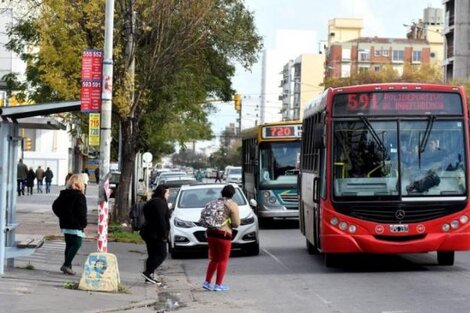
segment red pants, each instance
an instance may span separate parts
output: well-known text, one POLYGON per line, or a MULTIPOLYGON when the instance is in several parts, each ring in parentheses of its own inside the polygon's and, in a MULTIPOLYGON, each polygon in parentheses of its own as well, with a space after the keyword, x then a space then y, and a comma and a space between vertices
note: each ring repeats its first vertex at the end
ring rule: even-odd
POLYGON ((215 283, 219 285, 222 284, 225 273, 227 267, 231 249, 232 241, 231 242, 231 235, 227 234, 230 237, 224 238, 213 237, 209 232, 207 235, 208 242, 209 262, 206 275, 206 281, 210 283, 215 272, 217 272, 216 279, 215 283))

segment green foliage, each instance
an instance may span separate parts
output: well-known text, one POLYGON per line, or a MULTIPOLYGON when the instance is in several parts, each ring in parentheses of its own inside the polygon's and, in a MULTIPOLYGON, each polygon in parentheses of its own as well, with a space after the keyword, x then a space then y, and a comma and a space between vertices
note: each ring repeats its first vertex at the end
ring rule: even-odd
POLYGON ((140 236, 139 232, 135 231, 133 231, 127 228, 120 225, 112 224, 110 224, 108 228, 108 239, 111 241, 121 242, 128 243, 133 243, 140 244, 144 243, 144 242, 140 236))
POLYGON ((74 290, 78 289, 79 285, 79 282, 69 281, 68 280, 64 282, 63 287, 66 289, 74 289, 74 290))
POLYGON ((382 67, 381 71, 377 72, 371 70, 354 73, 350 76, 345 78, 331 78, 325 79, 324 84, 325 88, 332 87, 337 87, 348 86, 372 83, 399 82, 407 82, 434 83, 438 83, 442 82, 442 74, 440 68, 436 65, 423 64, 422 66, 417 65, 405 64, 401 75, 389 64, 382 67))

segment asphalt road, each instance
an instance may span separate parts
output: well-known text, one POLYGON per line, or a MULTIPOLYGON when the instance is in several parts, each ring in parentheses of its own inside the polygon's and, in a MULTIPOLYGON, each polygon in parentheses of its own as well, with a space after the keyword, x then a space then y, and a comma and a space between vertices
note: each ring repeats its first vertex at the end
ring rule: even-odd
MULTIPOLYGON (((436 253, 405 255, 347 255, 339 267, 333 269, 324 267, 322 256, 308 255, 305 246, 305 240, 299 232, 297 222, 289 221, 285 222, 277 221, 271 225, 260 230, 260 256, 250 257, 234 252, 230 262, 225 281, 232 289, 224 294, 205 291, 200 287, 204 279, 207 262, 205 253, 179 260, 166 259, 167 265, 176 264, 184 269, 188 285, 198 306, 190 305, 185 308, 180 308, 179 312, 196 312, 204 307, 231 312, 366 313, 413 313, 470 312, 470 306, 468 302, 470 292, 470 252, 457 252, 455 266, 438 266, 436 253)), ((21 227, 33 233, 38 231, 33 227, 46 227, 50 230, 58 230, 55 219, 50 218, 50 205, 54 195, 39 195, 32 197, 19 197, 18 202, 22 204, 17 216, 22 223, 21 227), (45 220, 38 224, 38 217, 45 220)), ((96 205, 97 198, 92 188, 89 195, 89 209, 96 205)))

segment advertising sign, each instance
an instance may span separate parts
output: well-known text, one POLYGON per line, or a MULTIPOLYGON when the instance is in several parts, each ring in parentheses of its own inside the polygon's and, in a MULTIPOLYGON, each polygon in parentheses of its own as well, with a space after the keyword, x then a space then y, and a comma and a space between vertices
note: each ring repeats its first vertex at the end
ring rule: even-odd
POLYGON ((89 116, 89 145, 92 146, 99 146, 100 144, 100 113, 90 113, 89 116))

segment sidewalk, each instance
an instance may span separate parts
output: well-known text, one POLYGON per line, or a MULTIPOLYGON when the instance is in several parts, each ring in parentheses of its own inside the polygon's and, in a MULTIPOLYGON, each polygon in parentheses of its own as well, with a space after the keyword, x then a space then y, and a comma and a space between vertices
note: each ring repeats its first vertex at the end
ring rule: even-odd
MULTIPOLYGON (((117 256, 121 284, 128 292, 122 293, 89 292, 76 289, 68 289, 63 286, 79 282, 87 256, 91 253, 97 251, 97 186, 93 184, 87 189, 88 216, 87 237, 73 262, 73 268, 77 273, 76 277, 65 275, 59 270, 62 263, 65 244, 60 237, 48 240, 31 256, 14 259, 14 267, 5 267, 5 275, 0 275, 0 300, 2 311, 13 313, 46 312, 50 313, 77 312, 113 312, 138 313, 178 311, 183 312, 219 312, 221 303, 225 312, 263 312, 252 308, 240 307, 233 294, 209 292, 203 290, 199 281, 195 283, 191 282, 185 273, 184 264, 191 260, 173 260, 169 256, 156 272, 165 285, 161 287, 151 284, 146 284, 141 276, 147 255, 145 245, 108 242, 108 252, 117 256)), ((16 241, 25 238, 43 238, 53 236, 61 236, 57 218, 52 212, 51 205, 64 186, 53 186, 50 194, 35 194, 31 196, 22 196, 17 199, 17 221, 20 225, 16 230, 16 241)))
MULTIPOLYGON (((85 229, 87 237, 74 260, 73 266, 77 276, 64 275, 59 269, 62 263, 65 244, 61 238, 48 240, 31 256, 14 259, 14 267, 6 267, 4 275, 0 276, 0 302, 3 308, 8 308, 8 312, 136 312, 155 312, 170 307, 175 307, 175 301, 179 306, 184 302, 190 302, 191 296, 190 288, 180 262, 169 260, 165 261, 158 273, 165 284, 163 287, 145 283, 140 274, 143 270, 146 253, 145 245, 108 242, 108 252, 116 255, 122 285, 126 292, 117 294, 100 292, 90 292, 65 288, 64 285, 79 282, 87 256, 97 250, 96 236, 97 232, 97 186, 93 184, 87 189, 88 215, 89 226, 85 229)), ((51 205, 63 186, 54 186, 50 194, 34 194, 30 196, 22 196, 17 198, 16 220, 20 224, 16 231, 16 241, 27 238, 41 239, 53 236, 61 236, 57 218, 52 212, 51 205)))

